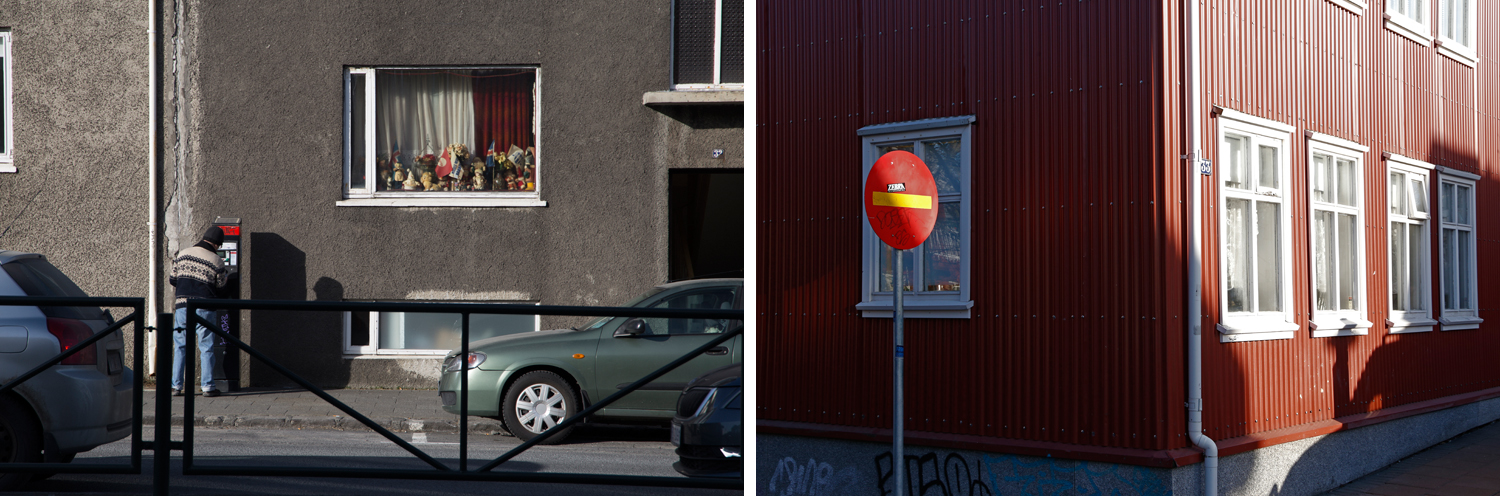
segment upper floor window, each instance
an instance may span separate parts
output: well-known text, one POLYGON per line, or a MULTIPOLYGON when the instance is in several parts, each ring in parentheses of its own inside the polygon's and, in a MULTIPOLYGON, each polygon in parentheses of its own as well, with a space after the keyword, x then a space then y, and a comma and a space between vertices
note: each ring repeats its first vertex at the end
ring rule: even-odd
POLYGON ((1386 0, 1386 27, 1397 33, 1414 41, 1430 46, 1433 41, 1432 31, 1429 17, 1430 5, 1428 0, 1386 0))
MULTIPOLYGON (((1218 326, 1224 341, 1241 341, 1290 338, 1300 326, 1295 321, 1291 303, 1290 240, 1290 184, 1288 160, 1288 140, 1295 127, 1282 123, 1225 109, 1219 115, 1219 158, 1218 162, 1220 283, 1219 296, 1222 317, 1218 326)), ((1336 204, 1336 195, 1329 200, 1336 204)))
POLYGON ((1432 319, 1430 310, 1431 294, 1431 242, 1429 197, 1430 171, 1436 168, 1433 164, 1392 154, 1387 157, 1388 196, 1390 231, 1389 273, 1391 333, 1430 331, 1437 322, 1432 319))
POLYGON ((11 69, 12 65, 11 32, 5 29, 0 29, 0 172, 16 172, 13 159, 12 106, 12 78, 11 69))
MULTIPOLYGON (((923 244, 902 252, 903 315, 918 318, 968 318, 972 302, 969 276, 971 128, 972 115, 870 126, 862 129, 864 167, 860 177, 866 177, 877 159, 890 151, 903 150, 914 154, 926 164, 933 175, 938 195, 938 213, 935 228, 923 244)), ((862 302, 856 306, 867 317, 888 317, 893 314, 895 283, 895 250, 879 240, 867 223, 863 229, 862 302)))
POLYGON ((1475 50, 1476 4, 1478 0, 1439 0, 1438 23, 1438 32, 1439 52, 1472 67, 1477 65, 1477 55, 1475 50))
POLYGON ((1314 336, 1365 334, 1372 324, 1366 319, 1365 282, 1365 243, 1363 235, 1363 154, 1369 151, 1368 147, 1332 136, 1308 132, 1311 223, 1310 243, 1312 267, 1314 336))
POLYGON ((349 68, 345 75, 345 168, 344 199, 342 206, 540 206, 541 162, 537 144, 538 69, 534 67, 469 67, 461 68, 349 68))
POLYGON ((677 0, 674 5, 673 58, 672 68, 673 89, 681 90, 704 89, 743 89, 744 79, 744 7, 743 0, 677 0))
POLYGON ((1477 309, 1477 242, 1475 230, 1475 187, 1478 177, 1471 174, 1443 168, 1439 185, 1439 230, 1441 322, 1444 330, 1477 328, 1480 321, 1477 309))

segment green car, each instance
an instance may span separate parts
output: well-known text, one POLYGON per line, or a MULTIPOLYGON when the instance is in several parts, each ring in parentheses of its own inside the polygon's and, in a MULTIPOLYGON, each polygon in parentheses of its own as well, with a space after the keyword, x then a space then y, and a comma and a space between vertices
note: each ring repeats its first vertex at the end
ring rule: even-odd
MULTIPOLYGON (((467 360, 458 358, 459 351, 450 352, 443 362, 439 389, 444 411, 459 414, 460 370, 468 373, 469 415, 497 418, 520 439, 526 442, 594 402, 606 398, 641 378, 743 323, 738 320, 601 317, 582 327, 505 335, 473 342, 467 360)), ((742 361, 742 336, 737 336, 594 413, 593 417, 670 420, 674 415, 679 394, 688 382, 709 371, 742 361)), ((625 307, 687 309, 743 309, 743 279, 699 279, 659 285, 629 303, 625 307)), ((544 444, 560 443, 572 428, 549 437, 544 444)))

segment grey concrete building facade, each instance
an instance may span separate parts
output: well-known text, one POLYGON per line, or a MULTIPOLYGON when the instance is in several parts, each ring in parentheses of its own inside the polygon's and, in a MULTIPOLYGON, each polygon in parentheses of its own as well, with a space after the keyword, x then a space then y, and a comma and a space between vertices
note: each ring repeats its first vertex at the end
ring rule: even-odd
MULTIPOLYGON (((239 218, 241 227, 239 294, 246 299, 308 301, 451 301, 614 306, 668 279, 742 275, 743 90, 732 77, 694 85, 673 74, 679 2, 391 1, 211 2, 166 0, 162 5, 162 240, 165 258, 194 242, 216 217, 239 218), (477 168, 453 167, 454 179, 412 190, 390 179, 391 140, 359 141, 376 119, 397 116, 380 103, 361 107, 361 75, 379 83, 370 102, 390 91, 388 74, 478 79, 517 74, 531 82, 516 107, 524 141, 516 158, 517 188, 500 193, 498 167, 479 184, 477 168)), ((94 295, 134 296, 146 293, 148 125, 146 2, 77 3, 71 15, 18 2, 0 2, 0 28, 15 34, 16 170, 0 176, 0 222, 19 226, 0 238, 0 247, 45 253, 94 295)), ((340 387, 435 387, 439 358, 430 348, 389 342, 393 316, 247 310, 237 318, 242 339, 316 384, 340 387)), ((399 144, 403 166, 420 174, 416 158, 461 143, 481 158, 488 143, 465 139, 407 135, 399 144)), ((282 385, 290 381, 244 357, 237 366, 240 386, 282 385)), ((527 325, 542 329, 582 324, 582 317, 540 317, 527 325)), ((509 143, 500 142, 497 159, 506 161, 509 143)), ((401 325, 421 326, 434 320, 410 319, 401 325)))

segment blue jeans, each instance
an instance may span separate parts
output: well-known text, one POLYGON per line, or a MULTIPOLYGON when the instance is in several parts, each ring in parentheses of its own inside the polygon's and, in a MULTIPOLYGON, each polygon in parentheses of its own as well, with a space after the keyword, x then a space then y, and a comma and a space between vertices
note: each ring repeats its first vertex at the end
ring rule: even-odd
MULTIPOLYGON (((187 350, 186 335, 186 323, 187 319, 186 308, 176 308, 174 315, 174 326, 173 337, 175 348, 171 386, 174 390, 184 390, 185 363, 187 350)), ((201 375, 200 373, 202 391, 214 390, 213 372, 217 362, 213 349, 214 335, 201 325, 196 325, 196 336, 200 353, 201 375)), ((210 322, 216 322, 216 310, 200 309, 194 310, 198 316, 210 322)))

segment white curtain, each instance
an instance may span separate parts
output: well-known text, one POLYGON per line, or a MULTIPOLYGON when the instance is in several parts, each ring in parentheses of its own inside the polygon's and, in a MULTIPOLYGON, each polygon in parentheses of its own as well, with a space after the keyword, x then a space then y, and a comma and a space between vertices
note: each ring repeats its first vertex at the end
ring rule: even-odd
POLYGON ((433 70, 418 72, 393 74, 380 72, 376 75, 376 111, 377 129, 376 146, 377 154, 389 153, 393 145, 399 144, 407 165, 414 156, 429 153, 440 155, 443 148, 451 144, 462 143, 474 149, 473 141, 475 134, 472 84, 470 78, 433 70))

